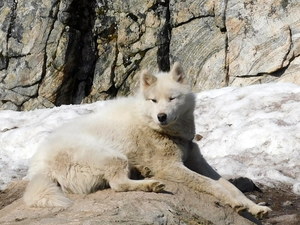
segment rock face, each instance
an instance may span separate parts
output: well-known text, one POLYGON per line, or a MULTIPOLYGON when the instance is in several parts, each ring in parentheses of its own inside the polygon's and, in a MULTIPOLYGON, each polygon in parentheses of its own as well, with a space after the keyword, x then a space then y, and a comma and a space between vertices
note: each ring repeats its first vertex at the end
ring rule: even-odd
POLYGON ((6 0, 0 2, 0 109, 27 110, 65 104, 74 104, 99 100, 132 93, 137 85, 139 71, 145 68, 166 71, 174 61, 180 61, 191 80, 195 90, 198 91, 232 85, 245 85, 262 82, 285 81, 300 83, 300 2, 296 0, 241 0, 228 1, 224 0, 149 0, 145 1, 133 0, 124 1, 120 0, 42 0, 6 0))
MULTIPOLYGON (((142 224, 149 225, 173 225, 177 224, 186 225, 203 224, 207 225, 216 224, 238 224, 249 225, 254 223, 261 224, 254 217, 249 217, 253 222, 240 216, 230 208, 216 203, 216 199, 211 196, 203 194, 200 195, 186 188, 185 186, 173 183, 167 183, 168 193, 123 192, 116 193, 109 189, 100 191, 85 196, 81 195, 71 195, 70 198, 75 202, 70 208, 63 210, 59 208, 30 208, 24 205, 23 200, 19 199, 25 187, 25 182, 18 182, 10 185, 4 194, 0 193, 0 197, 7 196, 16 201, 0 210, 0 224, 4 224, 8 225, 19 224, 41 225, 64 224, 96 224, 115 225, 119 224, 126 225, 138 225, 142 224)), ((5 200, 9 203, 9 199, 5 200)))

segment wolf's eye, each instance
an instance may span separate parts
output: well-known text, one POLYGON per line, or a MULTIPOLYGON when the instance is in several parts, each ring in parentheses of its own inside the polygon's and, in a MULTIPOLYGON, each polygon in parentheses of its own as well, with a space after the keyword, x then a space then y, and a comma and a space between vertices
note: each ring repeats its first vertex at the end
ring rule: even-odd
POLYGON ((157 100, 155 99, 150 99, 153 103, 157 103, 157 100))
POLYGON ((177 98, 175 97, 170 97, 169 100, 171 101, 177 98))

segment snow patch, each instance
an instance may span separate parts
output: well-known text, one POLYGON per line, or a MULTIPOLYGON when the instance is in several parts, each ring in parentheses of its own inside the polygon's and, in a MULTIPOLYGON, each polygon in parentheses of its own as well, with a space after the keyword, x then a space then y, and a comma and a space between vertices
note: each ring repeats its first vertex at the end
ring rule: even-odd
MULTIPOLYGON (((255 85, 241 88, 231 87, 202 92, 196 95, 197 101, 195 113, 196 131, 204 137, 198 144, 202 153, 209 163, 222 175, 226 177, 237 177, 242 176, 247 177, 257 182, 273 187, 282 184, 289 185, 294 193, 300 194, 300 87, 294 84, 279 83, 271 84, 255 85)), ((57 127, 74 118, 100 110, 107 102, 98 102, 92 104, 63 106, 50 109, 43 109, 26 112, 0 111, 0 189, 5 188, 6 184, 13 180, 22 178, 26 175, 29 160, 42 140, 57 127)))

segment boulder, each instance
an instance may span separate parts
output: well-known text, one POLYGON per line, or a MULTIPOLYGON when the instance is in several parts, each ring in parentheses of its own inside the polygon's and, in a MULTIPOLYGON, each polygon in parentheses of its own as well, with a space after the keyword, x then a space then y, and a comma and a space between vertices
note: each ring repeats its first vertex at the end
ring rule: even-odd
POLYGON ((127 225, 136 225, 145 224, 154 225, 180 224, 184 225, 205 224, 217 224, 221 225, 226 224, 241 224, 246 225, 255 224, 261 224, 258 220, 248 215, 249 220, 241 216, 228 206, 224 206, 213 197, 205 194, 196 193, 185 186, 181 184, 166 182, 167 186, 167 191, 163 193, 129 192, 115 192, 110 189, 103 190, 87 195, 72 195, 68 196, 75 202, 72 206, 66 209, 56 208, 30 208, 25 205, 21 197, 26 184, 23 180, 10 185, 0 196, 7 205, 0 210, 0 223, 8 225, 19 224, 43 225, 58 224, 66 225, 69 224, 97 224, 114 225, 118 224, 127 225))
POLYGON ((42 1, 32 0, 8 0, 0 2, 0 109, 27 110, 57 106, 64 104, 79 104, 131 94, 135 91, 141 69, 148 68, 155 71, 167 71, 173 62, 180 61, 190 79, 195 91, 199 91, 227 86, 240 86, 274 81, 300 83, 300 58, 300 2, 296 0, 278 0, 270 1, 244 0, 240 1, 210 0, 151 0, 145 1, 131 0, 127 1, 119 0, 68 0, 62 1, 46 0, 42 1))

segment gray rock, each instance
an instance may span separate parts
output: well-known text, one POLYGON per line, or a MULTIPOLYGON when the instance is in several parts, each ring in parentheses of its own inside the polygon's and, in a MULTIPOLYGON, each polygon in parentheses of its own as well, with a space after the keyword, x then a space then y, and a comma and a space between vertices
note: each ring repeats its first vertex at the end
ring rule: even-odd
POLYGON ((298 225, 300 220, 300 215, 298 214, 291 214, 289 215, 285 215, 277 216, 268 220, 269 221, 265 224, 268 225, 274 224, 279 225, 298 225))
POLYGON ((283 208, 284 207, 288 206, 292 206, 294 204, 290 201, 286 201, 282 203, 283 208))
POLYGON ((214 15, 214 9, 215 5, 223 4, 220 2, 224 2, 225 1, 216 2, 212 0, 202 0, 198 1, 190 0, 182 1, 174 0, 170 0, 171 20, 172 26, 174 27, 187 23, 192 20, 196 18, 205 17, 209 17, 207 16, 213 17, 214 15))
MULTIPOLYGON (((30 208, 24 205, 22 199, 17 200, 23 193, 26 183, 24 181, 11 184, 5 191, 0 193, 3 203, 5 207, 0 210, 0 223, 10 225, 22 223, 23 224, 37 224, 41 225, 52 224, 103 224, 114 225, 119 224, 126 225, 155 224, 160 225, 187 224, 242 224, 246 225, 254 224, 249 220, 242 217, 227 206, 215 203, 216 199, 209 195, 196 193, 183 185, 172 183, 167 183, 167 193, 125 192, 115 192, 109 189, 100 191, 87 195, 72 195, 68 196, 75 202, 72 206, 64 210, 57 208, 30 208)), ((260 223, 251 216, 252 220, 259 224, 260 223)))
POLYGON ((230 83, 234 85, 243 85, 242 78, 254 76, 258 76, 257 81, 261 74, 266 74, 284 76, 284 69, 299 55, 299 18, 292 15, 297 11, 299 14, 299 1, 262 1, 240 1, 236 2, 232 1, 228 2, 226 14, 226 25, 228 36, 228 58, 230 83), (283 74, 276 74, 277 71, 281 71, 283 74))
POLYGON ((180 61, 182 64, 185 71, 189 76, 194 87, 195 91, 210 89, 212 87, 219 88, 225 86, 225 81, 226 71, 224 67, 225 61, 225 35, 214 25, 214 18, 208 16, 207 18, 195 19, 187 24, 176 27, 172 29, 172 36, 170 48, 170 54, 174 61, 180 61))
POLYGON ((245 0, 241 1, 189 0, 184 1, 174 0, 125 1, 121 0, 93 0, 89 1, 71 0, 59 1, 49 0, 39 1, 35 0, 21 1, 8 0, 0 2, 0 82, 1 86, 0 109, 29 110, 38 107, 46 107, 64 104, 77 104, 131 94, 136 87, 139 73, 144 67, 154 70, 158 68, 163 71, 168 71, 171 63, 177 60, 181 62, 191 80, 195 91, 199 91, 233 85, 240 86, 275 81, 300 83, 300 17, 300 4, 298 0, 253 1, 245 0))

